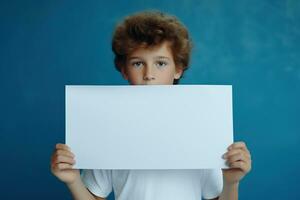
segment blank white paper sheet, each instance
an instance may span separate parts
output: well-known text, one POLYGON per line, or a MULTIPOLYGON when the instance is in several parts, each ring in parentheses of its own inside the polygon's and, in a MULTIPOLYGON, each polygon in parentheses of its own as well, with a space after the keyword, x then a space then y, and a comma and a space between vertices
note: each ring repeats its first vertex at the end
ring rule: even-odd
POLYGON ((66 85, 66 143, 75 155, 76 164, 73 168, 88 169, 189 169, 228 168, 221 156, 227 151, 228 146, 233 143, 232 89, 232 85, 150 85, 96 86, 66 85))

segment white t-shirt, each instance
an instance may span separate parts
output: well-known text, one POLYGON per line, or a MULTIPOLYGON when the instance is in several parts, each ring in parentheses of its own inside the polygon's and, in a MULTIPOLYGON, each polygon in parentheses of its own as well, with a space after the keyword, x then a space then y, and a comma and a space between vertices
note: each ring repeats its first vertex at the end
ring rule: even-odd
POLYGON ((201 198, 208 199, 212 199, 220 195, 223 187, 222 169, 206 169, 172 170, 86 170, 82 170, 81 178, 86 187, 95 195, 104 198, 108 196, 113 189, 116 200, 180 200, 184 199, 191 200, 200 200, 201 198))

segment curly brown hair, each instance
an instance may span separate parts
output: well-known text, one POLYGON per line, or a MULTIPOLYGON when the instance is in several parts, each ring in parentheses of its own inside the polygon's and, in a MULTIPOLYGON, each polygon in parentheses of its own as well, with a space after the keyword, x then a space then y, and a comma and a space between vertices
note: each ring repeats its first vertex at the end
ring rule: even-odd
MULTIPOLYGON (((185 26, 174 16, 157 11, 144 11, 127 16, 123 21, 116 26, 113 36, 112 43, 112 49, 115 55, 114 61, 116 69, 119 71, 126 65, 126 60, 127 56, 131 54, 136 49, 141 47, 146 48, 155 46, 160 44, 166 41, 170 42, 176 68, 180 68, 184 71, 188 69, 190 54, 192 47, 192 43, 187 30, 185 26)), ((179 79, 175 79, 173 83, 178 85, 179 79)))

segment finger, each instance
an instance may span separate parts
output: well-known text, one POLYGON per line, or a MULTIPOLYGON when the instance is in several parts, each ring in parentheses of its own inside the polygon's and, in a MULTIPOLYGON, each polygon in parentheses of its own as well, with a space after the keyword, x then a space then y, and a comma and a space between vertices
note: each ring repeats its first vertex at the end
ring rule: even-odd
POLYGON ((55 156, 51 161, 51 167, 53 168, 57 168, 57 165, 61 163, 69 164, 71 165, 75 164, 76 160, 75 162, 75 159, 69 157, 61 156, 55 156))
POLYGON ((70 151, 68 150, 62 150, 60 149, 56 151, 55 155, 58 155, 56 156, 60 155, 67 156, 73 158, 76 156, 70 151))
POLYGON ((250 159, 251 158, 250 154, 246 151, 242 149, 233 149, 231 150, 230 150, 224 154, 223 155, 222 157, 225 159, 227 159, 227 158, 232 156, 236 154, 240 154, 245 156, 250 159))
POLYGON ((65 144, 60 143, 56 144, 56 149, 69 150, 70 152, 70 147, 69 147, 65 144))
POLYGON ((238 153, 233 155, 232 155, 227 158, 227 162, 229 163, 233 163, 234 162, 243 160, 244 162, 246 160, 245 156, 242 155, 244 154, 238 153))
POLYGON ((75 157, 74 154, 68 151, 64 150, 57 150, 51 157, 51 162, 50 164, 52 165, 56 163, 58 159, 58 158, 63 157, 67 157, 73 160, 74 160, 75 157))
POLYGON ((244 142, 240 141, 241 142, 236 142, 232 144, 228 147, 228 150, 235 149, 235 148, 239 148, 244 149, 248 151, 246 144, 244 142))
POLYGON ((249 158, 241 154, 235 154, 231 156, 226 159, 226 164, 227 166, 231 166, 234 163, 239 162, 243 162, 247 165, 251 167, 251 158, 249 158))
POLYGON ((250 162, 251 159, 246 155, 242 153, 236 153, 238 154, 233 154, 233 155, 228 157, 227 160, 228 163, 230 163, 238 161, 243 161, 247 163, 250 162))
POLYGON ((250 169, 249 163, 248 165, 246 162, 242 161, 239 161, 231 163, 230 162, 229 167, 232 168, 240 169, 245 173, 246 173, 251 170, 250 169))
POLYGON ((54 164, 60 163, 75 164, 75 160, 72 158, 65 156, 60 155, 59 157, 58 155, 54 161, 54 164))
POLYGON ((54 168, 59 170, 72 169, 73 165, 66 163, 59 163, 57 164, 56 164, 54 168))

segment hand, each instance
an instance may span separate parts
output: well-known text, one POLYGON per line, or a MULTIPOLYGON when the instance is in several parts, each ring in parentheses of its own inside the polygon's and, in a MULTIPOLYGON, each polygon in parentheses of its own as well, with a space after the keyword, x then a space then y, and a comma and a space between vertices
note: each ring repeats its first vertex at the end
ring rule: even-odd
POLYGON ((228 169, 223 169, 223 177, 225 182, 230 184, 234 184, 239 182, 251 169, 251 155, 244 142, 237 142, 235 143, 234 143, 228 147, 228 151, 223 155, 223 159, 227 160, 227 162, 230 168, 228 169))
POLYGON ((80 178, 80 173, 78 169, 72 169, 73 165, 75 164, 74 155, 70 150, 70 149, 67 145, 58 143, 57 145, 56 143, 55 149, 52 155, 51 160, 51 171, 58 179, 67 184, 71 184, 75 182, 76 179, 80 178))

